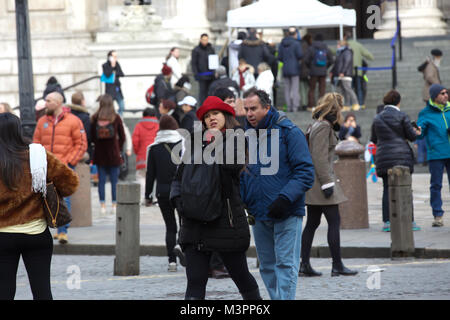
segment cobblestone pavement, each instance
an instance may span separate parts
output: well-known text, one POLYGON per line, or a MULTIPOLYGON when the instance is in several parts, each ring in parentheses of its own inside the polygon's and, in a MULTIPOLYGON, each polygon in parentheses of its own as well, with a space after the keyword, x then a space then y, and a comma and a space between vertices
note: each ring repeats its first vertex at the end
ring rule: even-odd
MULTIPOLYGON (((450 260, 413 260, 367 259, 348 259, 344 261, 347 267, 357 269, 360 274, 352 277, 330 277, 331 263, 330 259, 310 259, 313 267, 324 274, 320 278, 299 278, 297 289, 297 300, 317 299, 322 300, 354 299, 358 300, 389 299, 450 299, 450 260), (386 269, 381 272, 365 272, 369 269, 386 269)), ((113 277, 114 256, 53 256, 52 265, 52 288, 54 299, 59 300, 183 300, 186 286, 185 269, 179 265, 177 273, 167 272, 167 257, 140 257, 140 275, 133 277, 113 277), (77 279, 81 280, 77 289, 77 279)), ((213 300, 240 300, 241 298, 233 282, 229 279, 209 279, 206 299, 213 300)), ((17 277, 17 285, 16 300, 27 300, 32 298, 25 269, 21 260, 17 277)), ((256 266, 256 259, 248 258, 249 266, 261 289, 261 296, 268 301, 269 298, 256 266)))

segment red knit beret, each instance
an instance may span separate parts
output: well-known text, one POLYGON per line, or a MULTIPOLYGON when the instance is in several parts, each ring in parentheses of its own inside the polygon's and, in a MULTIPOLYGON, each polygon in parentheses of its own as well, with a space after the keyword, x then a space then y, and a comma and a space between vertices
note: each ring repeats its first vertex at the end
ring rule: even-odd
POLYGON ((171 66, 170 68, 167 64, 163 64, 162 73, 165 77, 166 76, 172 73, 173 72, 171 66))
POLYGON ((234 118, 235 116, 235 111, 233 107, 225 103, 219 98, 215 96, 209 96, 203 103, 203 105, 197 110, 196 114, 198 118, 202 121, 203 121, 204 115, 208 112, 212 110, 217 110, 225 112, 231 114, 234 118))

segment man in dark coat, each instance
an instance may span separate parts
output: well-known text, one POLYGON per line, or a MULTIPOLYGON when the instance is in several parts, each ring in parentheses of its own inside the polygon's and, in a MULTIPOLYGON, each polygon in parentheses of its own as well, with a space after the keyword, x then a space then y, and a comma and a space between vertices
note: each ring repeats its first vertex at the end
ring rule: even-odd
POLYGON ((46 89, 44 90, 43 97, 44 101, 48 94, 49 94, 53 92, 57 92, 61 94, 63 98, 63 103, 66 103, 66 100, 64 92, 60 84, 59 84, 57 79, 53 76, 51 76, 48 80, 46 85, 46 89))
POLYGON ((191 61, 191 65, 193 73, 195 78, 199 83, 199 102, 201 105, 206 98, 209 88, 211 84, 214 79, 214 71, 209 68, 209 56, 215 54, 215 50, 209 42, 209 38, 207 34, 202 34, 201 36, 199 45, 192 50, 191 61))
POLYGON ((285 99, 287 104, 288 110, 289 112, 297 111, 300 107, 299 83, 300 79, 300 60, 303 56, 302 52, 301 43, 296 39, 297 33, 296 29, 292 26, 289 30, 288 36, 283 39, 279 47, 278 54, 278 58, 283 64, 283 74, 285 99))
POLYGON ((327 46, 323 41, 323 37, 321 34, 317 34, 315 37, 313 42, 306 53, 304 58, 307 65, 310 70, 310 87, 308 97, 308 107, 312 109, 315 105, 315 90, 317 82, 319 83, 319 98, 325 95, 326 83, 327 70, 333 63, 333 57, 330 50, 327 46))
POLYGON ((125 76, 118 61, 117 55, 117 51, 110 51, 107 56, 108 61, 102 65, 103 73, 108 79, 113 73, 115 74, 114 83, 105 83, 105 93, 111 95, 116 102, 118 103, 119 107, 119 113, 122 117, 125 107, 124 102, 124 98, 121 89, 121 84, 119 78, 125 76))
POLYGON ((239 50, 238 59, 243 59, 249 64, 253 66, 255 70, 255 79, 257 76, 257 70, 258 66, 261 62, 265 62, 271 66, 275 58, 270 52, 268 48, 264 42, 257 37, 255 29, 249 29, 249 37, 243 41, 239 50))

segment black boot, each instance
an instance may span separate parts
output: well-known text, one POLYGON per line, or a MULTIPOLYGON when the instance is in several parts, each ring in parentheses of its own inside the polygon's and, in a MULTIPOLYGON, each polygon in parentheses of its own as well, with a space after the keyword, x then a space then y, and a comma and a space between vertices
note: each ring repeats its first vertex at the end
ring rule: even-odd
POLYGON ((254 290, 249 292, 243 293, 241 293, 243 300, 263 300, 260 295, 259 288, 258 288, 254 290))
POLYGON ((308 261, 307 263, 301 262, 300 265, 299 274, 297 275, 305 277, 321 276, 322 274, 323 273, 317 272, 312 268, 312 267, 308 261))
POLYGON ((351 270, 345 267, 341 261, 340 263, 336 264, 333 263, 331 274, 331 276, 337 276, 341 275, 348 276, 352 276, 357 274, 359 273, 355 270, 351 270))

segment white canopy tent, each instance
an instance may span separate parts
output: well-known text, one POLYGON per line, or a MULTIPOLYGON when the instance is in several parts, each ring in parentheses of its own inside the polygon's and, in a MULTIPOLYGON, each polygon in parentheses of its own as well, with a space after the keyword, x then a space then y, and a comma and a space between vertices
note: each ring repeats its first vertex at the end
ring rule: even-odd
POLYGON ((340 27, 340 38, 343 39, 343 28, 346 26, 353 27, 353 32, 355 37, 356 17, 356 11, 352 9, 345 9, 341 6, 329 6, 322 3, 317 0, 261 0, 250 5, 232 10, 227 12, 227 25, 229 28, 229 36, 231 42, 231 28, 282 28, 293 27, 317 28, 340 27))

